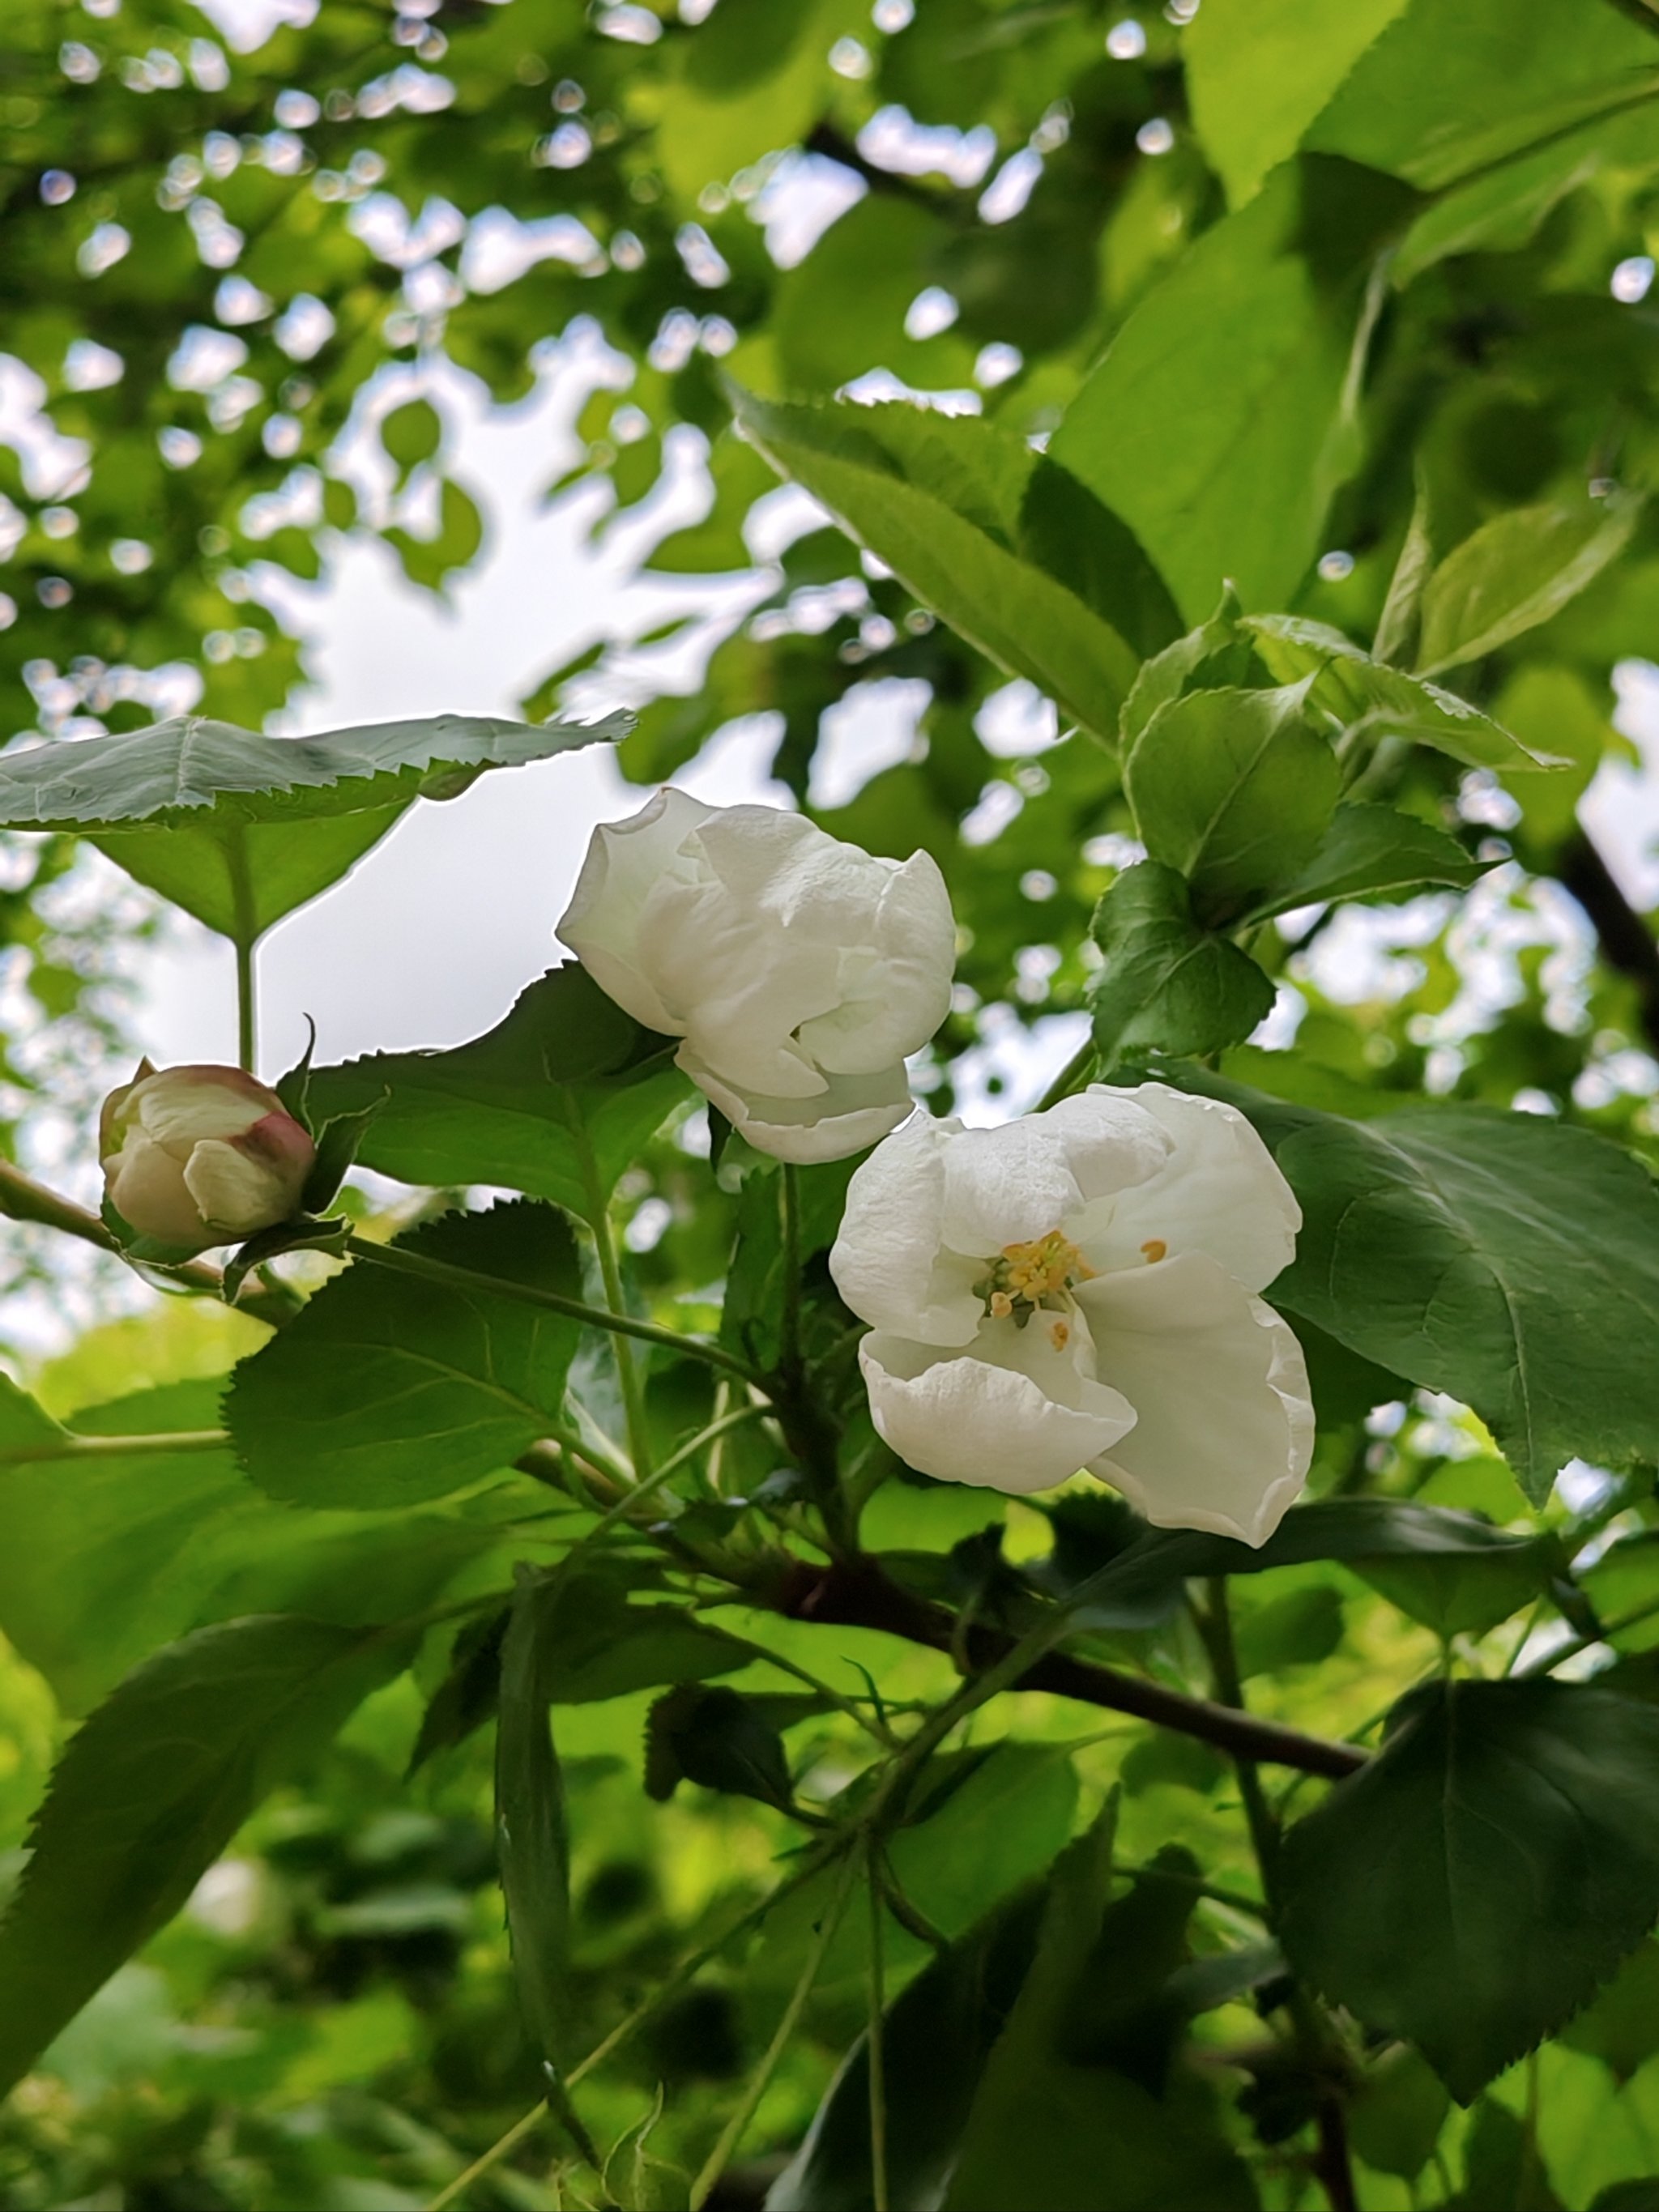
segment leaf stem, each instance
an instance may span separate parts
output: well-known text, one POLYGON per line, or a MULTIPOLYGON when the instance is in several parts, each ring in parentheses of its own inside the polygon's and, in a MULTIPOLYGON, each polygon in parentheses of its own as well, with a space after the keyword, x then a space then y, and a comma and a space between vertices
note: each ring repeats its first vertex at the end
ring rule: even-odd
MULTIPOLYGON (((608 1194, 602 1185, 586 1122, 579 1113, 571 1116, 571 1135, 580 1157, 587 1197, 586 1218, 593 1237, 608 1311, 617 1321, 626 1316, 626 1307, 619 1264, 610 1217, 608 1194)), ((641 1374, 624 1332, 613 1334, 612 1348, 623 1405, 630 1455, 641 1476, 648 1474, 651 1463, 650 1437, 641 1374)))
POLYGON ((884 2018, 883 1899, 875 1869, 875 1844, 872 1838, 866 1851, 866 1869, 871 1923, 871 1954, 868 1983, 869 2004, 867 2036, 869 2111, 873 2212, 890 2212, 887 2157, 884 2035, 884 2018))
POLYGON ((726 1371, 757 1389, 763 1387, 760 1377, 721 1348, 622 1313, 593 1306, 536 1286, 490 1276, 390 1245, 378 1244, 353 1234, 344 1246, 349 1256, 453 1288, 494 1296, 557 1312, 589 1326, 663 1346, 726 1371))
POLYGON ((246 1072, 255 1073, 257 1054, 256 988, 254 963, 255 945, 239 938, 235 944, 238 1015, 238 1064, 246 1072))
POLYGON ((801 1336, 801 1233, 799 1169, 792 1161, 782 1164, 781 1184, 782 1284, 781 1365, 793 1389, 799 1387, 803 1373, 801 1336))
POLYGON ((259 933, 256 922, 245 828, 238 828, 228 836, 224 848, 233 901, 238 1024, 239 1064, 245 1071, 254 1073, 257 1055, 257 1028, 254 956, 259 933))
POLYGON ((1084 1086, 1093 1075, 1098 1057, 1096 1043, 1091 1034, 1052 1081, 1039 1101, 1035 1111, 1045 1111, 1084 1086))
POLYGON ((66 1432, 63 1437, 37 1444, 0 1447, 0 1466, 207 1451, 228 1448, 232 1439, 222 1429, 174 1432, 155 1432, 135 1435, 85 1435, 66 1432))
POLYGON ((773 2037, 748 2083, 739 2101, 693 2184, 690 2200, 690 2212, 701 2212, 743 2137, 799 2021, 846 1909, 860 1863, 860 1853, 848 1850, 842 1862, 839 1881, 817 1929, 799 1978, 773 2037))

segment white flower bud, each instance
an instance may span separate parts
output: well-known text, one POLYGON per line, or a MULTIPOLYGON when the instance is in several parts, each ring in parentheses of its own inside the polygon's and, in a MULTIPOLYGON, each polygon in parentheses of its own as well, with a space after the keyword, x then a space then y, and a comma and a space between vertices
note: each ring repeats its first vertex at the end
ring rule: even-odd
POLYGON ((237 1240, 284 1220, 295 1212, 315 1155, 312 1139, 274 1091, 240 1068, 191 1065, 158 1072, 145 1060, 131 1083, 110 1095, 100 1111, 99 1147, 108 1202, 131 1230, 189 1254, 237 1240))
POLYGON ((1231 1105, 1149 1083, 1133 1089, 1099 1085, 1004 1127, 975 1130, 921 1115, 884 1142, 854 1174, 830 1268, 846 1302, 873 1328, 860 1350, 875 1428, 908 1465, 932 1476, 1020 1493, 1052 1488, 1084 1469, 1113 1483, 1151 1522, 1264 1542, 1302 1486, 1312 1452, 1314 1416, 1301 1347, 1286 1323, 1258 1295, 1291 1260, 1301 1214, 1287 1182, 1249 1123, 1231 1105))
POLYGON ((631 819, 597 829, 559 933, 607 994, 645 1026, 682 1039, 678 1063, 756 1148, 797 1163, 840 1158, 870 1146, 904 1121, 912 1109, 904 1059, 927 1042, 947 1013, 956 948, 953 916, 939 866, 923 852, 900 865, 832 838, 797 814, 753 805, 717 809, 666 788, 631 819))

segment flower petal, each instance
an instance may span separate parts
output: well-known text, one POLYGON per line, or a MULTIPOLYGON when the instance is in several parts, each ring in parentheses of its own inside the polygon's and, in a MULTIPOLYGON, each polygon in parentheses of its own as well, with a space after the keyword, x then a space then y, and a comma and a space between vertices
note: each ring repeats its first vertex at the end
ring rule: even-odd
POLYGON ((910 1116, 914 1106, 902 1061, 874 1075, 831 1077, 823 1081, 817 1094, 804 1099, 759 1096, 734 1088, 704 1062, 688 1041, 676 1055, 678 1064, 756 1149, 792 1163, 806 1164, 843 1158, 874 1146, 910 1116))
POLYGON ((1192 1254, 1103 1277, 1081 1287, 1077 1295, 1094 1328, 1100 1371, 1121 1388, 1138 1415, 1133 1431, 1094 1462, 1091 1470, 1114 1483, 1154 1525, 1206 1529, 1258 1545, 1266 1540, 1302 1488, 1314 1444, 1314 1416, 1301 1347, 1285 1321, 1209 1257, 1192 1254))
POLYGON ((187 1251, 198 1251, 219 1240, 209 1231, 186 1186, 179 1162, 138 1127, 131 1127, 120 1151, 103 1162, 106 1193, 112 1206, 134 1231, 187 1251))
POLYGON ((895 1336, 939 1347, 971 1343, 982 1319, 983 1307, 970 1288, 983 1263, 941 1249, 946 1151, 959 1138, 960 1122, 936 1120, 922 1111, 886 1138, 854 1174, 849 1184, 840 1231, 830 1257, 830 1269, 843 1299, 861 1318, 895 1336))
POLYGON ((939 1479, 1024 1494, 1057 1486, 1120 1440, 1134 1421, 1133 1411, 1118 1392, 1084 1380, 1079 1394, 1086 1402, 1081 1407, 1060 1404, 1029 1375, 965 1353, 939 1355, 937 1349, 878 1333, 864 1340, 859 1353, 876 1430, 908 1466, 939 1479))
POLYGON ((869 1073, 920 1048, 942 1024, 949 1010, 955 959, 955 921, 944 878, 931 855, 919 852, 901 866, 881 859, 872 864, 885 875, 860 933, 866 941, 842 945, 837 984, 841 1002, 832 1010, 800 1024, 800 1044, 826 1072, 869 1073))
POLYGON ((647 900, 678 860, 686 839, 714 810, 678 790, 665 787, 635 816, 595 828, 570 903, 557 926, 556 935, 573 951, 608 996, 645 1026, 667 1035, 684 1035, 686 1024, 663 998, 641 951, 641 925, 647 900))
POLYGON ((945 1242, 963 1255, 989 1256, 1011 1243, 1041 1237, 1080 1212, 1089 1200, 1146 1180, 1164 1164, 1171 1146, 1163 1129, 1124 1092, 1101 1088, 1062 1101, 1053 1109, 997 1127, 967 1131, 955 1139, 946 1158, 946 1189, 942 1225, 945 1242))
MULTIPOLYGON (((1170 1258, 1192 1252, 1207 1254, 1249 1291, 1264 1290, 1292 1259, 1302 1213, 1285 1179, 1249 1121, 1231 1104, 1151 1083, 1108 1094, 1130 1102, 1157 1121, 1171 1143, 1161 1170, 1122 1192, 1103 1229, 1090 1228, 1083 1239, 1091 1262, 1099 1270, 1142 1267, 1148 1243, 1160 1243, 1170 1258)), ((1083 1097, 1097 1097, 1109 1087, 1094 1085, 1083 1097)))
POLYGON ((131 1088, 122 1121, 136 1121, 151 1141, 172 1148, 181 1164, 188 1157, 190 1146, 204 1137, 231 1139, 273 1115, 286 1115, 277 1093, 240 1069, 215 1065, 184 1065, 154 1073, 131 1088))
POLYGON ((183 1170, 183 1182, 204 1223, 228 1237, 241 1237, 284 1219, 293 1209, 297 1196, 291 1178, 264 1158, 237 1145, 210 1139, 197 1143, 183 1170))

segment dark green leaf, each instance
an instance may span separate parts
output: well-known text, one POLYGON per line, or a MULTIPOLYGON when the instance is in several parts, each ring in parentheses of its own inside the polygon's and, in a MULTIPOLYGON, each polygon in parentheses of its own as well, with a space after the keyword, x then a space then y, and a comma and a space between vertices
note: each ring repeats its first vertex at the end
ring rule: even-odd
POLYGON ((1535 2128, 1496 2099, 1480 2098, 1475 2107, 1463 2143, 1465 2187, 1451 2202, 1462 2212, 1565 2212, 1543 2164, 1535 2128))
POLYGON ((1124 762, 1124 787, 1150 857, 1188 877, 1194 913, 1212 922, 1230 921, 1267 893, 1293 881, 1316 853, 1340 794, 1340 774, 1330 744, 1309 724, 1304 711, 1310 678, 1279 690, 1191 690, 1152 714, 1124 762))
POLYGON ((485 768, 522 764, 597 742, 619 740, 633 719, 622 714, 589 726, 562 721, 536 726, 487 717, 441 716, 352 727, 304 738, 271 737, 192 715, 118 735, 12 751, 0 763, 0 826, 76 830, 88 835, 132 874, 222 933, 248 942, 341 876, 416 797, 451 797, 485 768))
POLYGON ((200 1631, 147 1660, 83 1725, 60 1760, 33 1833, 33 1852, 0 1931, 0 2094, 9 2089, 111 1973, 174 1914, 250 1813, 271 1790, 301 1771, 365 1696, 404 1669, 416 1636, 399 1626, 353 1629, 279 1616, 247 1619, 200 1631))
POLYGON ((1535 1503, 1546 1497, 1559 1469, 1573 1455, 1617 1466, 1632 1455, 1659 1456, 1659 1371, 1646 1353, 1659 1327, 1659 1199, 1643 1169, 1605 1139, 1528 1115, 1465 1109, 1408 1109, 1366 1124, 1254 1098, 1247 1104, 1300 1200, 1304 1216, 1296 1261, 1273 1287, 1275 1298, 1368 1358, 1472 1405, 1489 1426, 1535 1503))
POLYGON ((626 1600, 626 1574, 595 1568, 574 1567, 563 1581, 560 1600, 545 1634, 545 1680, 549 1695, 556 1705, 597 1702, 664 1684, 693 1682, 747 1666, 756 1655, 748 1648, 672 1605, 632 1606, 626 1600))
POLYGON ((1450 2106, 1443 2085, 1413 2049, 1396 2045, 1368 2069, 1346 2111, 1349 2146, 1364 2163, 1376 2170, 1413 2180, 1431 2157, 1450 2106))
POLYGON ((1140 657, 1128 634, 1137 631, 1152 650, 1174 635, 1177 623, 1153 573, 1128 532, 1080 486, 1066 488, 1069 523, 1088 550, 1057 578, 1042 564, 1057 554, 1053 521, 1060 493, 1043 489, 1050 464, 977 419, 942 417, 903 405, 782 407, 744 395, 737 402, 738 427, 778 469, 818 497, 854 538, 888 564, 912 592, 1000 665, 1034 682, 1076 720, 1110 739, 1140 657), (1082 582, 1112 605, 1110 617, 1077 594, 1082 582), (1027 526, 1027 502, 1036 501, 1036 522, 1027 526))
POLYGON ((663 1042, 643 1030, 610 1000, 580 966, 553 969, 525 991, 503 1021, 483 1036, 450 1051, 378 1054, 313 1073, 309 1101, 319 1116, 358 1112, 385 1100, 361 1140, 363 1165, 409 1182, 447 1188, 483 1182, 525 1191, 588 1218, 606 1203, 618 1177, 676 1104, 690 1094, 687 1080, 663 1060, 663 1042))
POLYGON ((1576 2011, 1644 1936, 1659 1909, 1659 1711, 1594 1688, 1537 1680, 1427 1684, 1401 1704, 1381 1753, 1288 1832, 1282 1855, 1283 1941, 1295 1970, 1367 2025, 1416 2043, 1462 2102, 1576 2011))
POLYGON ((1315 903, 1355 898, 1387 902, 1431 886, 1468 887, 1491 865, 1475 859, 1449 835, 1418 817, 1384 805, 1358 803, 1338 805, 1318 848, 1297 876, 1250 908, 1251 921, 1315 903))
MULTIPOLYGON (((558 1314, 482 1291, 460 1291, 358 1261, 321 1289, 279 1335, 238 1369, 225 1402, 225 1418, 246 1469, 270 1496, 312 1504, 402 1505, 454 1492, 508 1463, 557 1420, 580 1325, 558 1314)), ((449 1213, 400 1240, 410 1251, 495 1277, 579 1297, 581 1279, 570 1228, 553 1208, 520 1200, 482 1214, 449 1213)))
POLYGON ((708 1688, 690 1682, 658 1700, 652 1708, 647 1724, 646 1789, 651 1797, 665 1801, 683 1778, 725 1794, 752 1797, 787 1811, 793 1802, 793 1791, 781 1735, 758 1700, 725 1687, 708 1688))
POLYGON ((1193 919, 1188 885, 1176 871, 1151 860, 1125 870, 1103 896, 1092 928, 1105 962, 1091 990, 1095 1038, 1105 1069, 1139 1049, 1201 1055, 1246 1038, 1273 1008, 1274 986, 1255 963, 1227 939, 1204 929, 1193 919))
POLYGON ((1570 2048, 1601 2058, 1622 2087, 1659 2048, 1659 1945, 1650 1939, 1632 1952, 1589 2006, 1567 2024, 1559 2039, 1570 2048))
POLYGON ((1243 1679, 1316 1662, 1328 1656, 1340 1644, 1343 1632, 1343 1607, 1340 1591, 1323 1585, 1287 1591, 1241 1614, 1237 1626, 1237 1661, 1243 1679))
POLYGON ((520 2001, 544 2064, 556 2081, 561 2071, 571 2027, 569 1856, 562 1779, 550 1727, 544 1648, 560 1603, 559 1577, 522 1571, 501 1644, 495 1774, 498 1859, 520 2001))
POLYGON ((502 1646, 511 1615, 507 1607, 465 1622, 455 1637, 448 1670, 428 1703, 406 1772, 411 1776, 430 1758, 464 1741, 497 1711, 502 1646))

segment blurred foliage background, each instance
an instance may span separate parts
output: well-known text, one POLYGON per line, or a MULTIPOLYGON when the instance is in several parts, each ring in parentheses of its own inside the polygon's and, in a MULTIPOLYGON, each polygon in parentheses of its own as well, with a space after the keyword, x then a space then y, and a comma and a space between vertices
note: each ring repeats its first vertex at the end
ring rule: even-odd
MULTIPOLYGON (((647 521, 678 475, 701 485, 701 519, 665 526, 647 556, 655 574, 728 580, 713 613, 549 669, 525 710, 639 708, 624 773, 646 787, 672 776, 740 717, 764 716, 775 774, 824 827, 878 854, 926 847, 969 921, 932 1103, 948 1109, 966 1054, 1052 1014, 1077 1014, 1096 901, 1135 852, 1116 758, 963 641, 738 438, 726 378, 766 397, 925 395, 1042 442, 1147 307, 1166 318, 1188 373, 1128 386, 1095 428, 1096 489, 1121 503, 1195 621, 1223 572, 1251 608, 1285 608, 1370 640, 1416 507, 1443 546, 1535 504, 1652 480, 1659 37, 1644 0, 10 0, 0 27, 0 730, 25 744, 128 729, 195 707, 257 729, 301 680, 304 645, 277 618, 272 578, 324 576, 343 533, 379 533, 416 586, 440 594, 481 555, 489 527, 431 393, 459 371, 507 405, 576 327, 591 325, 622 365, 592 380, 566 499, 591 477, 647 521), (880 711, 885 750, 849 789, 825 775, 826 732, 880 711)), ((14 2207, 371 2212, 428 2203, 539 2094, 513 1990, 493 1852, 487 1739, 446 1744, 404 1786, 441 1649, 374 1696, 203 1881, 179 1919, 120 1971, 0 2112, 0 2201, 14 2207)), ((1421 748, 1394 764, 1394 805, 1452 832, 1489 871, 1471 893, 1288 917, 1264 933, 1279 1000, 1228 1071, 1267 1091, 1346 1111, 1427 1096, 1547 1115, 1659 1158, 1659 975, 1651 920, 1574 811, 1600 769, 1635 750, 1614 728, 1615 672, 1656 653, 1659 526, 1646 511, 1618 559, 1456 679, 1522 737, 1572 764, 1548 778, 1470 770, 1421 748)), ((1016 1741, 979 1747, 902 1846, 905 1893, 954 1937, 1048 1866, 1117 1783, 1116 1850, 1203 1885, 1188 1940, 1200 1962, 1261 1941, 1256 1872, 1229 1769, 1188 1741, 1025 1694, 1016 1741)), ((1412 2052, 1376 2056, 1350 2118, 1362 2203, 1640 2208, 1659 2170, 1659 1952, 1643 1947, 1590 2011, 1462 2112, 1412 2052)), ((644 1688, 562 1712, 585 2048, 758 1904, 799 1844, 782 1814, 743 1796, 687 1786, 670 1803, 641 1797, 644 1688)), ((246 1608, 258 1562, 222 1558, 185 1588, 178 1553, 202 1509, 181 1492, 141 1561, 114 1522, 100 1583, 46 1543, 0 1568, 63 1665, 0 1656, 0 1871, 21 1864, 27 1818, 73 1720, 154 1637, 246 1608)), ((1240 1591, 1239 1655, 1254 1705, 1323 1736, 1359 1729, 1453 1649, 1479 1674, 1506 1671, 1535 1618, 1526 1601, 1495 1612, 1326 1562, 1279 1569, 1240 1591)), ((90 1073, 133 1048, 121 962, 153 908, 88 894, 73 839, 0 838, 0 1143, 27 1115, 84 1104, 90 1073)), ((651 2149, 695 2169, 762 2057, 811 1940, 811 1913, 774 1912, 762 1949, 726 1948, 583 2087, 602 2143, 665 2106, 651 2149)), ((1516 1522, 1521 1502, 1474 1417, 1329 1349, 1316 1489, 1366 1490, 1516 1522)), ((110 1321, 25 1377, 47 1413, 106 1433, 213 1424, 219 1378, 264 1333, 181 1301, 110 1321)), ((1319 2202, 1317 2100, 1243 1985, 1203 2011, 1193 2033, 1198 2077, 1226 2088, 1227 2202, 1319 2202)), ((865 1541, 921 1556, 939 1595, 995 1610, 1005 1564, 1105 1556, 1115 1539, 1078 1516, 892 1480, 875 1497, 865 1541)), ((682 1118, 625 1176, 617 1197, 637 1295, 648 1307, 709 1318, 739 1203, 682 1118)), ((713 2203, 760 2203, 860 2031, 868 1939, 846 1932, 713 2203)), ((1655 1528, 1651 1474, 1623 1485, 1583 1468, 1549 1509, 1599 1626, 1641 1612, 1655 1528)), ((863 1669, 890 1707, 943 1694, 945 1655, 745 1615, 743 1633, 858 1692, 863 1669)), ((1092 1648, 1170 1685, 1205 1671, 1185 1616, 1101 1634, 1092 1648)), ((544 2140, 495 2167, 469 2201, 527 2209, 583 2200, 544 2140)), ((856 1770, 856 1732, 823 1710, 796 1716, 789 1750, 820 1799, 856 1770)), ((0 1228, 3 1288, 58 1294, 42 1239, 0 1228)), ((1110 2202, 1147 2211, 1224 2200, 1175 2174, 1132 2174, 1110 2202)), ((411 1602, 487 1584, 488 1554, 410 1568, 411 1602)), ((1595 1645, 1633 1668, 1656 1631, 1638 1619, 1595 1645)), ((888 1972, 901 1980, 926 1947, 890 1929, 888 1972)), ((681 1413, 672 1367, 653 1378, 665 1438, 681 1413)))

